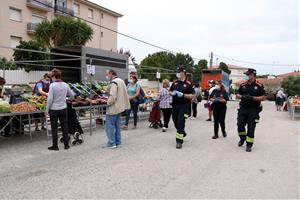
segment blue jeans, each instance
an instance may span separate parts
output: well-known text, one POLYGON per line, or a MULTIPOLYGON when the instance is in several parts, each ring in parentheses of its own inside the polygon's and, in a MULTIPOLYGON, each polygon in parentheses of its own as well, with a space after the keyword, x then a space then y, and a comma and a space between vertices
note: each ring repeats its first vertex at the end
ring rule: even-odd
POLYGON ((108 140, 107 144, 108 146, 121 145, 121 114, 116 114, 118 115, 106 115, 106 119, 105 124, 106 132, 108 140))
POLYGON ((131 106, 131 108, 132 109, 126 110, 126 118, 125 125, 128 126, 129 122, 130 115, 131 111, 133 111, 134 125, 135 127, 137 124, 137 118, 138 118, 137 116, 139 104, 136 102, 132 101, 130 102, 131 106))

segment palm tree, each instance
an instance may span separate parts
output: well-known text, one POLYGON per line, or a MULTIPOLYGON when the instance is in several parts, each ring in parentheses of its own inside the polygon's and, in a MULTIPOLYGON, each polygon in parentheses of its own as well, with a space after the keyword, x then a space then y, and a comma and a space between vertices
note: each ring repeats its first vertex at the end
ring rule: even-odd
POLYGON ((42 44, 50 49, 51 48, 59 46, 78 45, 85 45, 88 41, 92 39, 93 35, 93 29, 88 25, 84 22, 68 17, 58 17, 51 21, 44 21, 37 25, 35 37, 42 44))

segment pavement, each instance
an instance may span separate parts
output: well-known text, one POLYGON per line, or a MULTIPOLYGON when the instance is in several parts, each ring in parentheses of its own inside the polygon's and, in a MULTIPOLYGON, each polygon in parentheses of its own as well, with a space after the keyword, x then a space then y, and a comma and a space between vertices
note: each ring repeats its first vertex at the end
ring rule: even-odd
POLYGON ((163 134, 160 130, 150 129, 148 121, 141 121, 136 130, 130 130, 122 132, 123 144, 121 148, 112 150, 100 148, 106 141, 104 129, 98 129, 91 137, 88 133, 84 135, 85 142, 81 145, 73 146, 67 152, 61 144, 59 152, 51 152, 46 149, 51 145, 51 141, 44 133, 35 133, 31 143, 28 135, 0 138, 0 199, 35 199, 66 198, 70 199, 95 198, 107 199, 112 198, 134 199, 157 198, 164 199, 168 198, 185 199, 196 198, 213 199, 299 199, 299 120, 292 121, 286 112, 276 112, 272 102, 264 102, 264 109, 261 115, 261 121, 256 130, 255 144, 252 153, 245 152, 245 147, 237 147, 238 138, 236 129, 237 107, 237 102, 229 102, 226 120, 227 131, 228 137, 212 140, 213 130, 213 123, 204 121, 207 117, 207 111, 203 108, 203 104, 198 106, 199 115, 196 120, 188 120, 186 125, 188 134, 182 150, 175 149, 175 130, 172 122, 169 131, 163 134))

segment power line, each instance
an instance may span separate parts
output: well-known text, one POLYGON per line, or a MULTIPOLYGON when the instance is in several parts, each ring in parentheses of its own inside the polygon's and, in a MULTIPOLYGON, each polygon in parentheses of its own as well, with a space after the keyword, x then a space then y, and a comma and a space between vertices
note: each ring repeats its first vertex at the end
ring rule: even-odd
POLYGON ((47 62, 59 62, 68 61, 72 61, 81 60, 81 58, 73 58, 69 59, 60 59, 44 60, 27 60, 19 61, 15 61, 13 62, 17 64, 20 63, 32 63, 47 62))
MULTIPOLYGON (((73 59, 58 59, 50 60, 54 62, 57 61, 66 60, 64 61, 73 60, 89 60, 91 59, 93 61, 101 61, 113 63, 120 64, 124 64, 124 62, 121 62, 104 59, 95 58, 83 56, 76 56, 76 55, 60 53, 46 52, 38 50, 24 49, 20 48, 16 48, 4 46, 0 45, 0 48, 16 50, 28 52, 40 53, 45 54, 54 55, 70 57, 76 57, 73 59), (75 59, 76 58, 78 59, 75 59)), ((39 62, 44 62, 48 60, 25 60, 27 61, 23 60, 26 62, 34 62, 38 61, 39 62)), ((23 62, 24 61, 19 61, 21 62, 23 62)), ((17 62, 19 62, 18 61, 14 61, 17 62)))
POLYGON ((293 66, 291 67, 295 66, 293 67, 297 66, 300 66, 299 64, 278 64, 272 63, 274 64, 268 63, 264 63, 256 62, 241 60, 227 57, 216 54, 214 55, 217 57, 218 57, 229 60, 242 63, 251 64, 258 65, 273 66, 293 66))
MULTIPOLYGON (((145 44, 162 50, 170 52, 175 54, 180 53, 160 46, 143 40, 129 35, 127 34, 122 33, 112 29, 104 26, 87 20, 77 16, 73 15, 69 14, 71 13, 65 12, 62 8, 62 10, 57 9, 54 5, 54 7, 43 2, 36 0, 35 1, 42 5, 47 6, 45 7, 51 8, 55 11, 54 12, 57 10, 62 13, 70 16, 81 20, 99 27, 105 29, 123 36, 131 39, 145 44)), ((193 57, 191 57, 195 60, 201 60, 201 59, 193 57)))

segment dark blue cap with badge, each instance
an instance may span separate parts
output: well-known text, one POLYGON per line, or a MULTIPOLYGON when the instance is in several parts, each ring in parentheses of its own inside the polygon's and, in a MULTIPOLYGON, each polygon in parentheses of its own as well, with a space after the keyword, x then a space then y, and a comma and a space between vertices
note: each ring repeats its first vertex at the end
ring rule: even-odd
POLYGON ((183 72, 186 73, 186 70, 184 66, 181 66, 177 68, 177 73, 183 72))
POLYGON ((248 69, 244 74, 248 75, 251 74, 255 74, 256 76, 256 70, 252 68, 248 68, 248 69))

